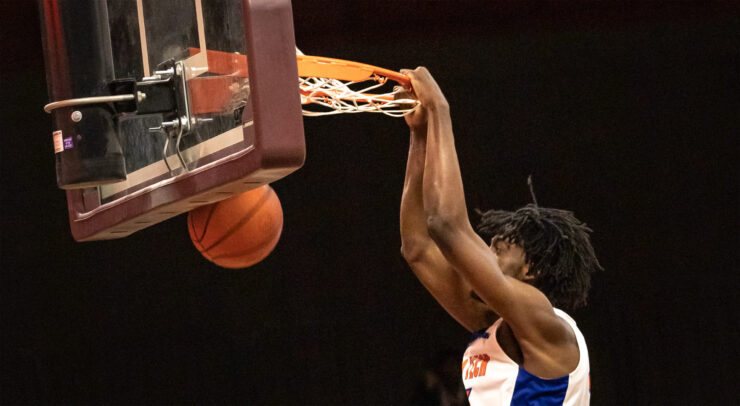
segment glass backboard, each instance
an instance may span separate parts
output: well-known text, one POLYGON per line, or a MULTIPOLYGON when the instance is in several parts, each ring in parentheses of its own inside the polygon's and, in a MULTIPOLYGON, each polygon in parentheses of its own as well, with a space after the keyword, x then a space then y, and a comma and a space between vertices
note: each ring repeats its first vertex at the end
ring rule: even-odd
POLYGON ((53 140, 59 186, 67 191, 72 236, 78 240, 118 238, 204 204, 211 203, 279 179, 302 166, 305 152, 290 1, 264 0, 41 0, 48 84, 54 121, 53 140))

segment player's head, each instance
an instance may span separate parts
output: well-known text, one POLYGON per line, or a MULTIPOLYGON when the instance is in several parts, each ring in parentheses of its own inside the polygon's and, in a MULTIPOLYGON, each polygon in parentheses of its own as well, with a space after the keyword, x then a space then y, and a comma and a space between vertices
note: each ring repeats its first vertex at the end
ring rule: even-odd
POLYGON ((528 267, 528 276, 532 277, 531 283, 543 292, 555 307, 572 310, 585 305, 590 285, 590 276, 593 271, 602 268, 595 255, 589 236, 591 229, 584 223, 575 218, 572 212, 556 209, 539 207, 531 204, 514 211, 491 210, 479 213, 481 217, 478 229, 482 236, 514 244, 523 250, 524 262, 528 267))

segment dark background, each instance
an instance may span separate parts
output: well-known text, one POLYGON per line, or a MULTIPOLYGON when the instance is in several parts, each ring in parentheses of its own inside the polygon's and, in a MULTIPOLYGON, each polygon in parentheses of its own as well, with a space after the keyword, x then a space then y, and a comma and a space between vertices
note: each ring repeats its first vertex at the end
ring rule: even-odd
MULTIPOLYGON (((738 405, 738 211, 739 15, 733 3, 675 2, 556 3, 459 1, 294 1, 294 6, 296 41, 305 53, 362 61, 395 69, 425 65, 435 75, 450 103, 469 207, 513 209, 530 201, 525 177, 533 173, 539 204, 571 209, 594 229, 593 242, 606 271, 594 277, 590 306, 574 314, 590 346, 593 405, 738 405)), ((426 293, 399 255, 398 211, 408 140, 403 120, 368 114, 304 119, 308 157, 304 168, 273 185, 283 204, 285 224, 280 244, 265 261, 247 270, 224 270, 211 265, 192 247, 183 215, 120 240, 76 244, 70 236, 64 193, 56 188, 51 141, 51 119, 41 109, 47 101, 37 10, 33 1, 3 1, 2 125, 1 368, 0 404, 170 404, 174 403, 305 404, 404 404, 423 369, 440 349, 452 348, 462 353, 469 337, 426 293)))

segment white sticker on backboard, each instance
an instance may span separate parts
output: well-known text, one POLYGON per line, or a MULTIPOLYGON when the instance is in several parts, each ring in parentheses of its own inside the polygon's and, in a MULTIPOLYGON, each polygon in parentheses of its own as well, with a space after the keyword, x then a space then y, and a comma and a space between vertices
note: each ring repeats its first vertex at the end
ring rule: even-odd
POLYGON ((64 151, 63 136, 61 129, 53 132, 54 153, 59 153, 63 151, 64 151))

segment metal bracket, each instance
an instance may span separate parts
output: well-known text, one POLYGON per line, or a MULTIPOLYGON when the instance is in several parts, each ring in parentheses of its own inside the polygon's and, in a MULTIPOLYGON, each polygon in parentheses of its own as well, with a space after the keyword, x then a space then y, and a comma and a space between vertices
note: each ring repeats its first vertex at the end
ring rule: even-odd
MULTIPOLYGON (((167 160, 167 153, 171 137, 175 139, 175 152, 185 173, 189 172, 188 165, 182 153, 180 146, 183 136, 189 133, 192 129, 193 119, 190 107, 186 76, 186 67, 182 61, 176 61, 172 67, 156 71, 154 75, 143 78, 142 84, 155 82, 158 83, 167 83, 171 85, 174 92, 175 106, 175 112, 176 118, 169 121, 163 121, 159 127, 149 128, 150 132, 164 133, 165 137, 165 142, 162 153, 162 158, 171 176, 175 176, 174 170, 170 166, 167 160)), ((171 62, 164 64, 171 64, 171 62)))
MULTIPOLYGON (((184 61, 169 60, 159 65, 153 75, 142 78, 142 82, 136 82, 132 79, 125 79, 111 82, 111 91, 118 94, 103 96, 68 99, 47 104, 44 109, 48 114, 57 108, 94 104, 104 104, 111 103, 117 113, 150 114, 161 113, 163 120, 160 126, 147 129, 151 132, 162 133, 165 137, 165 142, 162 154, 162 158, 169 171, 171 176, 175 175, 167 160, 167 152, 171 138, 174 138, 176 154, 185 173, 191 171, 181 151, 181 144, 183 137, 192 131, 196 118, 192 115, 187 82, 188 76, 187 67, 184 61)), ((198 120, 201 121, 210 121, 210 119, 198 120)))

